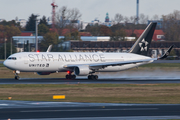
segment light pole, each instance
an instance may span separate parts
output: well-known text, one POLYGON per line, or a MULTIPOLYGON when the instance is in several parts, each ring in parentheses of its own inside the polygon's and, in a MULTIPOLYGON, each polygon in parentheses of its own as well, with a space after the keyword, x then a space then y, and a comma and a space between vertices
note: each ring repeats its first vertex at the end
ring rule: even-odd
POLYGON ((9 55, 12 55, 12 37, 11 40, 11 54, 9 55))
POLYGON ((137 4, 136 17, 136 24, 139 24, 139 0, 137 0, 137 4))
POLYGON ((5 58, 4 59, 6 60, 6 38, 4 38, 4 43, 5 41, 4 46, 5 44, 4 48, 5 52, 5 57, 4 55, 5 58))
POLYGON ((19 52, 18 43, 17 41, 17 52, 19 52))
POLYGON ((36 31, 35 29, 36 33, 36 41, 35 45, 36 49, 35 49, 37 53, 38 49, 38 37, 37 39, 38 33, 38 21, 37 17, 41 16, 40 15, 36 15, 36 21, 35 19, 36 23, 36 31))

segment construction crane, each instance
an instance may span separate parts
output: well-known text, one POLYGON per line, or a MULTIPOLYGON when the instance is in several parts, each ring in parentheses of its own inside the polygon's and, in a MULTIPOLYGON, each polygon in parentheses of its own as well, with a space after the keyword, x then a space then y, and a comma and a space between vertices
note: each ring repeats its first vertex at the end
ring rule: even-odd
POLYGON ((55 28, 55 8, 59 6, 55 5, 55 1, 53 0, 53 3, 51 3, 52 9, 52 29, 54 32, 55 28))

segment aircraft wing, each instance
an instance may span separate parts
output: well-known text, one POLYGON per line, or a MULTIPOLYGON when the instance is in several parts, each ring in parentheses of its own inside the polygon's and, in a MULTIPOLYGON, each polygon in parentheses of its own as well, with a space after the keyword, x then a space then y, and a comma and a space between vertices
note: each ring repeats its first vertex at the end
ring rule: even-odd
POLYGON ((151 59, 146 59, 136 60, 122 61, 108 62, 95 63, 85 64, 70 64, 63 66, 66 68, 71 68, 81 66, 85 65, 83 66, 89 66, 90 69, 99 69, 104 68, 110 66, 119 66, 127 64, 132 64, 146 62, 157 60, 157 58, 149 58, 151 59))

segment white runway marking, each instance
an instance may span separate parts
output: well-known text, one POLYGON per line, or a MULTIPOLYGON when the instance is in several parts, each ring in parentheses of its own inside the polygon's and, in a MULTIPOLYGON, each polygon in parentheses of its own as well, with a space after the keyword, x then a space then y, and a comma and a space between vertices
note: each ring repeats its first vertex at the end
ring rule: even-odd
POLYGON ((62 110, 38 110, 24 111, 19 111, 22 112, 58 112, 71 111, 101 111, 112 110, 110 111, 114 110, 118 110, 122 111, 129 110, 155 110, 159 108, 132 108, 126 109, 128 108, 124 109, 107 109, 103 108, 105 109, 76 109, 62 110))
POLYGON ((8 106, 8 104, 0 104, 0 106, 8 106))
POLYGON ((131 120, 148 120, 167 119, 165 120, 170 119, 180 119, 180 116, 134 116, 128 117, 130 116, 126 116, 124 117, 84 117, 68 118, 49 118, 33 119, 12 119, 15 120, 128 120, 126 119, 131 120))

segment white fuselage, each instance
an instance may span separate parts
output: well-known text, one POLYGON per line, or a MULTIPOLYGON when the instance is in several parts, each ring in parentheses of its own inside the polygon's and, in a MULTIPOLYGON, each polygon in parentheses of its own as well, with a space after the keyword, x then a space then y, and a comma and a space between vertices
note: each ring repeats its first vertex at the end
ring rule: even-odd
MULTIPOLYGON (((146 59, 150 59, 150 57, 135 54, 131 53, 102 53, 98 52, 90 53, 64 52, 23 52, 19 53, 16 53, 8 57, 11 58, 17 58, 15 59, 7 59, 4 63, 4 65, 10 69, 15 70, 17 70, 23 72, 65 72, 70 69, 63 66, 74 64, 72 65, 88 64, 86 65, 97 63, 102 63, 111 62, 122 61, 139 60, 146 59)), ((102 69, 99 69, 95 72, 111 72, 124 70, 135 67, 152 62, 154 61, 147 61, 149 62, 135 63, 117 66, 109 66, 102 69)))

